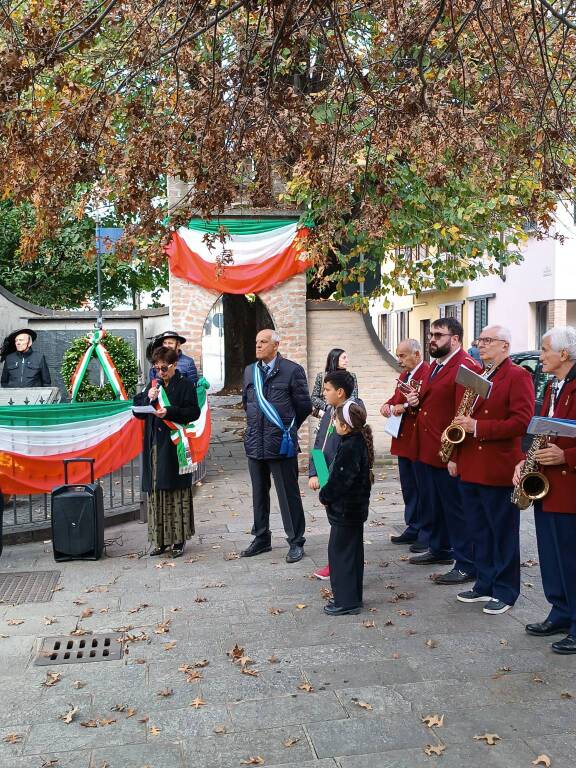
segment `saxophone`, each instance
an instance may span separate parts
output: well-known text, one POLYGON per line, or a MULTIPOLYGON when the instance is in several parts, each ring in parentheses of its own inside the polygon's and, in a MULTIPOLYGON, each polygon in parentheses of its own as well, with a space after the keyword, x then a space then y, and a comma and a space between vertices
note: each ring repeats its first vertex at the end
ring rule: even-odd
MULTIPOLYGON (((467 435, 464 428, 453 421, 443 432, 441 438, 441 448, 439 452, 440 459, 444 463, 448 463, 454 449, 455 445, 462 443, 467 435)), ((472 388, 466 388, 463 395, 457 410, 455 416, 470 416, 474 408, 477 396, 477 394, 472 388)), ((493 362, 485 368, 482 374, 483 377, 488 378, 494 366, 493 362)))
POLYGON ((549 490, 549 482, 545 475, 537 471, 538 463, 535 458, 536 452, 545 447, 548 441, 548 436, 543 434, 535 436, 526 455, 526 459, 520 475, 519 483, 513 490, 511 497, 511 501, 521 510, 527 509, 534 500, 538 500, 546 496, 549 490))

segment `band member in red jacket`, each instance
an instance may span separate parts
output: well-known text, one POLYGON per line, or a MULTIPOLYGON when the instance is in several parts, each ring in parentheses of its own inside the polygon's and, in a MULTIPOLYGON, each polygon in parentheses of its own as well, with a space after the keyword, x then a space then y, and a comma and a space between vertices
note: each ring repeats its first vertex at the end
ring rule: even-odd
POLYGON ((409 405, 419 408, 414 433, 414 454, 417 461, 416 468, 423 497, 421 527, 421 535, 428 536, 429 544, 428 552, 410 557, 411 564, 455 564, 451 571, 436 578, 436 582, 442 584, 459 584, 474 580, 476 576, 469 528, 463 509, 458 478, 449 475, 446 464, 442 462, 439 455, 442 431, 452 422, 461 397, 462 388, 456 385, 455 379, 461 363, 478 373, 482 369, 462 348, 463 326, 454 318, 443 318, 432 322, 429 345, 429 354, 435 361, 430 368, 419 395, 409 393, 407 397, 409 405))
MULTIPOLYGON (((535 526, 544 593, 552 607, 545 621, 526 625, 527 633, 538 636, 548 636, 566 633, 566 637, 551 644, 552 650, 560 654, 576 654, 576 439, 560 437, 551 440, 547 446, 535 453, 539 465, 538 470, 544 474, 549 482, 549 491, 541 500, 534 503, 535 526)), ((544 334, 540 358, 543 364, 543 372, 555 375, 546 391, 541 415, 561 419, 576 420, 576 327, 557 327, 544 334)), ((514 475, 514 484, 518 482, 523 462, 519 462, 514 475)))
POLYGON ((398 384, 393 394, 382 406, 380 410, 381 415, 387 418, 393 415, 402 417, 397 437, 392 438, 390 454, 397 456, 400 482, 405 508, 404 515, 406 527, 402 534, 390 537, 393 544, 411 544, 411 552, 425 552, 428 547, 428 541, 419 537, 420 524, 419 519, 420 500, 416 473, 414 468, 413 435, 416 419, 416 411, 410 407, 407 401, 407 394, 412 389, 419 388, 429 369, 428 363, 422 360, 421 344, 415 339, 407 339, 397 344, 396 355, 402 372, 398 380, 398 384))
POLYGON ((487 399, 478 398, 470 416, 458 416, 453 420, 466 431, 466 436, 453 455, 454 461, 449 461, 448 470, 452 475, 459 475, 463 502, 473 542, 474 558, 477 575, 473 588, 458 595, 457 600, 467 603, 484 602, 484 613, 499 614, 506 612, 516 601, 520 592, 520 509, 511 501, 513 468, 522 456, 521 440, 533 415, 535 398, 533 381, 529 372, 509 360, 511 336, 509 330, 501 326, 490 326, 483 329, 477 341, 481 360, 489 371, 487 375, 493 386, 487 399))

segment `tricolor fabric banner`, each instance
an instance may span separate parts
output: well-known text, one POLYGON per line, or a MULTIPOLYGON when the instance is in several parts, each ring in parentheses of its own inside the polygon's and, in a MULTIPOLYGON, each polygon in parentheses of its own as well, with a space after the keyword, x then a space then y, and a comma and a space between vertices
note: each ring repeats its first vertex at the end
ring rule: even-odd
POLYGON ((102 329, 95 329, 86 336, 89 345, 80 359, 70 382, 71 398, 72 402, 76 401, 80 387, 84 378, 93 355, 96 355, 101 364, 107 379, 111 386, 115 396, 121 400, 129 400, 121 379, 110 355, 103 343, 103 340, 108 333, 102 329))
MULTIPOLYGON (((0 407, 0 489, 3 494, 31 494, 48 492, 64 482, 63 458, 95 458, 95 477, 101 477, 115 471, 142 452, 144 421, 133 417, 130 401, 105 402, 26 406, 12 406, 0 407)), ((201 461, 207 453, 210 440, 210 414, 206 390, 199 388, 198 393, 202 413, 197 421, 187 426, 191 450, 195 462, 201 461)), ((90 470, 88 464, 71 464, 69 468, 69 483, 90 483, 90 470)))
POLYGON ((171 274, 220 293, 243 294, 258 293, 306 270, 310 265, 306 255, 305 241, 309 230, 305 227, 299 227, 295 219, 269 219, 265 220, 227 219, 208 221, 193 218, 187 227, 178 228, 167 248, 171 274), (205 235, 218 233, 223 226, 229 234, 223 244, 217 237, 213 242, 213 248, 208 245, 205 235), (224 250, 230 252, 233 263, 223 264, 217 263, 224 250))

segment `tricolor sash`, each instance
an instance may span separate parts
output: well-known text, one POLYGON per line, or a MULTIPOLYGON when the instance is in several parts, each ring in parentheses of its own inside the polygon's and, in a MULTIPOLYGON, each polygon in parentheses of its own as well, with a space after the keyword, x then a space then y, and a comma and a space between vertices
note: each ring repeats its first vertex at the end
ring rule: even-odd
POLYGON ((263 373, 256 362, 253 365, 253 377, 255 393, 258 406, 266 418, 279 429, 282 431, 282 440, 279 455, 288 458, 293 458, 296 454, 294 442, 291 434, 291 430, 295 424, 295 417, 293 417, 289 427, 285 426, 276 408, 264 397, 263 388, 263 373))
MULTIPOLYGON (((196 422, 190 422, 186 424, 182 424, 163 418, 163 422, 171 429, 171 440, 176 446, 179 469, 179 474, 186 474, 194 471, 197 461, 201 460, 203 456, 195 456, 192 447, 192 439, 198 437, 199 423, 202 419, 202 412, 206 409, 207 403, 206 393, 210 384, 202 377, 197 384, 197 391, 201 415, 200 419, 196 422)), ((154 405, 158 410, 158 407, 167 408, 171 405, 166 391, 160 383, 158 398, 154 405)), ((206 428, 204 424, 202 431, 206 428)))

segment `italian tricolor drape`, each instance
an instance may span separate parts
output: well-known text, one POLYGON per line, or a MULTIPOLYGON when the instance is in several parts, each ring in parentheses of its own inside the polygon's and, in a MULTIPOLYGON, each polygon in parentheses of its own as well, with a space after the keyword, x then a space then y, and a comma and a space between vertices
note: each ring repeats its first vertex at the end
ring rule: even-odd
MULTIPOLYGON (((124 401, 28 406, 16 406, 0 407, 0 489, 5 494, 30 494, 48 492, 64 482, 63 458, 89 457, 95 459, 95 476, 101 477, 116 470, 137 456, 142 450, 144 421, 135 418, 132 413, 132 403, 124 401)), ((188 437, 194 461, 201 461, 207 453, 210 439, 210 414, 205 389, 199 389, 200 418, 188 427, 188 437)), ((71 464, 69 468, 69 483, 89 483, 90 470, 87 464, 71 464)))
POLYGON ((299 227, 294 219, 251 220, 247 219, 222 219, 208 222, 194 218, 187 227, 181 227, 174 235, 167 249, 172 274, 194 283, 221 293, 244 294, 257 293, 284 281, 290 277, 306 270, 310 265, 306 258, 305 241, 308 231, 306 227, 299 227), (229 234, 223 245, 217 238, 213 248, 209 248, 204 236, 210 233, 216 233, 224 226, 229 234), (224 249, 231 252, 233 263, 222 266, 217 262, 224 249))

